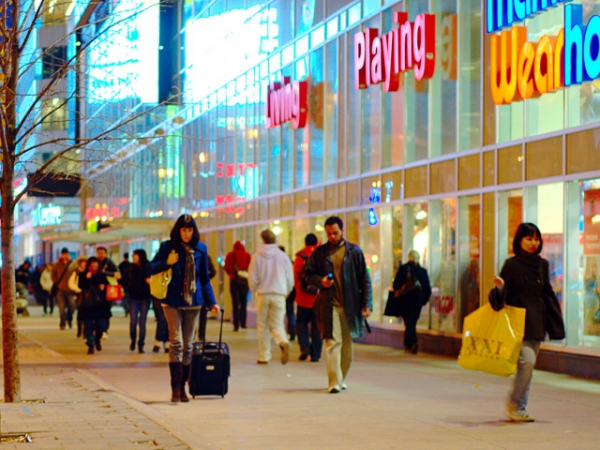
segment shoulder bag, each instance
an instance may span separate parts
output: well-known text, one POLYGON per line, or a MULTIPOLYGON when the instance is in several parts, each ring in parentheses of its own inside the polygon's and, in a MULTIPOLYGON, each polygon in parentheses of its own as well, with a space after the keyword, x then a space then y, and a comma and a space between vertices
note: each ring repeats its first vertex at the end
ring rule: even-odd
POLYGON ((420 293, 422 288, 420 283, 417 279, 413 277, 409 267, 407 267, 407 278, 401 287, 393 291, 391 289, 388 293, 388 299, 384 313, 385 316, 399 317, 403 315, 410 300, 420 293))
POLYGON ((150 292, 153 297, 159 300, 162 300, 166 298, 168 290, 168 286, 171 281, 172 277, 172 269, 170 268, 166 270, 153 275, 150 278, 150 292))
POLYGON ((54 282, 51 289, 50 295, 55 296, 57 295, 58 291, 58 287, 65 274, 69 267, 69 265, 67 264, 61 275, 55 284, 54 282))

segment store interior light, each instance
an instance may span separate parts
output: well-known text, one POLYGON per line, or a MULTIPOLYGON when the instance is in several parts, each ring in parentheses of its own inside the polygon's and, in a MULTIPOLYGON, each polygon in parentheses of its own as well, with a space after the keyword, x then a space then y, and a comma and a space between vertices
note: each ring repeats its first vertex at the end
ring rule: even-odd
POLYGON ((596 224, 600 223, 600 215, 596 215, 591 218, 591 222, 594 224, 596 224))
POLYGON ((422 210, 418 212, 415 217, 418 220, 422 220, 426 218, 428 213, 422 210))
POLYGON ((206 156, 204 152, 201 152, 199 155, 199 162, 201 163, 205 163, 206 161, 206 156))
POLYGON ((281 231, 281 227, 277 226, 276 226, 272 228, 273 233, 277 236, 280 235, 282 230, 281 231))
POLYGON ((324 227, 322 225, 318 224, 316 224, 315 227, 314 227, 317 232, 322 232, 324 231, 324 227))

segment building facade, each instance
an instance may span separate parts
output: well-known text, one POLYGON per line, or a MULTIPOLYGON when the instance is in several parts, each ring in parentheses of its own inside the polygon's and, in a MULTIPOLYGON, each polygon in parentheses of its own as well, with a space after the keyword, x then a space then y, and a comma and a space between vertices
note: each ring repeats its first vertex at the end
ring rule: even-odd
MULTIPOLYGON (((591 48, 598 11, 588 2, 526 2, 533 10, 515 10, 511 2, 491 0, 326 0, 221 0, 180 2, 178 18, 179 69, 171 81, 182 94, 136 140, 124 146, 130 164, 91 166, 109 187, 106 198, 126 198, 129 218, 174 218, 183 213, 194 214, 213 258, 221 261, 237 239, 244 241, 251 252, 257 248, 260 230, 270 226, 291 255, 302 247, 305 234, 313 231, 325 242, 323 223, 330 214, 344 219, 346 238, 363 247, 373 284, 374 304, 372 323, 381 330, 402 330, 396 319, 383 316, 389 285, 409 249, 418 249, 432 281, 433 295, 420 317, 419 332, 445 340, 460 337, 463 317, 485 302, 494 279, 512 250, 512 236, 521 221, 536 222, 544 236, 544 255, 550 262, 552 284, 561 302, 567 330, 565 341, 544 343, 546 353, 600 358, 600 100, 596 52, 591 48)), ((214 286, 227 298, 227 276, 214 286)), ((157 240, 136 243, 151 251, 157 240)))

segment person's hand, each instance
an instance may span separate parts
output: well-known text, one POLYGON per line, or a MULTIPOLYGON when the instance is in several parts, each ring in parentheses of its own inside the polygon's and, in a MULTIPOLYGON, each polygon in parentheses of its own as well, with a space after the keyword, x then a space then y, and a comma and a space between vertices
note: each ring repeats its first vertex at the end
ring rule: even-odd
POLYGON ((368 318, 371 314, 372 312, 369 308, 365 307, 366 308, 362 308, 362 314, 364 318, 368 318))
POLYGON ((87 279, 91 279, 92 275, 92 274, 91 272, 87 272, 86 277, 87 279))
POLYGON ((324 288, 329 288, 333 285, 334 281, 335 280, 331 279, 327 276, 326 276, 322 278, 321 283, 324 288))
POLYGON ((150 284, 150 278, 145 278, 146 283, 149 284, 150 284))
POLYGON ((210 306, 210 310, 215 313, 219 313, 220 312, 220 308, 218 304, 217 304, 210 306))
POLYGON ((171 266, 177 263, 179 259, 179 254, 174 250, 172 250, 169 255, 167 259, 167 265, 171 266))
POLYGON ((122 277, 121 273, 120 272, 116 272, 114 273, 114 277, 116 280, 120 280, 122 277))
POLYGON ((105 284, 99 284, 99 287, 101 291, 104 291, 105 287, 105 284))
POLYGON ((499 289, 503 289, 505 284, 504 280, 500 277, 499 276, 495 276, 494 281, 494 285, 499 289))

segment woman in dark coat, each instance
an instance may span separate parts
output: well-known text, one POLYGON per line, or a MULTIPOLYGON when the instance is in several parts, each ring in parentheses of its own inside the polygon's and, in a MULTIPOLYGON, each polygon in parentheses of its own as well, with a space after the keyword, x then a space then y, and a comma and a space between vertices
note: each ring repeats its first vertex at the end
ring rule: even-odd
POLYGON ((431 288, 427 270, 419 265, 420 255, 418 251, 411 249, 408 253, 408 262, 400 266, 394 280, 393 286, 394 292, 405 284, 408 278, 408 273, 414 279, 419 281, 421 288, 419 292, 415 292, 407 303, 402 315, 405 324, 404 343, 405 351, 414 354, 418 353, 418 344, 416 326, 420 316, 422 308, 429 300, 431 295, 431 288))
POLYGON ((500 310, 506 304, 526 309, 525 332, 513 388, 507 404, 508 416, 513 422, 533 422, 534 418, 527 414, 526 409, 533 370, 541 344, 547 333, 550 339, 563 339, 565 335, 564 325, 560 305, 549 281, 549 262, 540 256, 543 245, 541 234, 537 226, 532 223, 523 223, 518 226, 513 242, 513 249, 515 256, 510 258, 505 262, 500 274, 494 281, 495 286, 490 293, 489 300, 493 309, 500 310))
POLYGON ((88 259, 85 271, 79 277, 78 285, 81 290, 81 302, 79 316, 84 322, 84 330, 88 347, 88 354, 94 354, 94 349, 102 351, 101 342, 102 335, 106 329, 107 322, 111 315, 109 302, 106 299, 105 293, 108 282, 105 275, 99 271, 99 260, 95 256, 88 259))
POLYGON ((148 263, 146 252, 141 249, 133 251, 132 259, 132 263, 126 268, 127 290, 129 297, 130 325, 130 336, 131 340, 130 349, 131 351, 135 350, 138 324, 139 322, 139 339, 137 339, 138 353, 144 353, 144 347, 146 331, 146 320, 151 301, 149 279, 146 274, 146 266, 148 263))
POLYGON ((199 239, 199 232, 196 224, 191 215, 183 214, 177 221, 171 232, 169 241, 163 242, 157 254, 147 267, 148 276, 172 269, 172 278, 168 286, 166 298, 161 301, 168 325, 170 342, 169 359, 172 393, 171 402, 189 402, 185 392, 185 384, 189 376, 191 361, 192 346, 199 321, 201 307, 205 305, 215 312, 219 311, 209 277, 207 247, 199 239))

